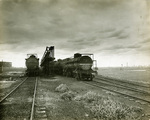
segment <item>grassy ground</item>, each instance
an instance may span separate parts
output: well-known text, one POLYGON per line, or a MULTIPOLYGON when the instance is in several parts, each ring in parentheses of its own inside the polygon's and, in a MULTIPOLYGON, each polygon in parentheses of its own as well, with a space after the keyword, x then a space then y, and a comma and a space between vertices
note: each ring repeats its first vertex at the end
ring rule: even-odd
POLYGON ((105 94, 104 92, 95 88, 86 85, 81 82, 77 81, 73 79, 61 77, 54 77, 56 78, 51 78, 41 79, 38 84, 40 89, 38 92, 37 97, 37 106, 42 104, 42 105, 46 107, 46 112, 48 119, 53 120, 105 120, 145 120, 143 117, 144 113, 143 108, 142 108, 138 106, 132 106, 131 104, 127 104, 119 101, 118 99, 113 96, 105 94))
MULTIPOLYGON (((149 109, 149 105, 140 105, 134 101, 129 101, 128 98, 122 98, 122 97, 105 91, 85 84, 81 81, 78 81, 73 78, 69 78, 57 76, 54 77, 40 78, 38 82, 38 86, 35 105, 37 107, 41 106, 46 108, 46 113, 48 120, 101 120, 146 120, 150 119, 149 109)), ((4 86, 9 89, 2 89, 4 92, 11 89, 9 88, 18 83, 16 82, 10 86, 4 86)), ((42 118, 39 118, 35 110, 35 120, 39 120, 42 118)))

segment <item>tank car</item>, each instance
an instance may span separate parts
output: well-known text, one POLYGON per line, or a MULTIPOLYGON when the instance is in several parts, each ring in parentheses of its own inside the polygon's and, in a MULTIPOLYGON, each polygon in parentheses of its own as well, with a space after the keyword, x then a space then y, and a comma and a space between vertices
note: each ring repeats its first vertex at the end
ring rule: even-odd
POLYGON ((56 64, 55 69, 57 69, 58 72, 58 70, 57 68, 59 68, 60 72, 62 69, 62 74, 65 76, 74 77, 78 80, 93 80, 94 76, 94 74, 97 74, 97 71, 95 71, 92 69, 93 63, 93 61, 91 57, 89 56, 94 54, 89 54, 83 55, 85 54, 76 53, 73 58, 68 58, 61 60, 57 61, 56 64), (57 66, 58 63, 59 66, 57 66))
POLYGON ((26 71, 26 75, 29 76, 35 76, 39 75, 39 57, 38 59, 36 54, 27 54, 28 58, 27 58, 25 63, 26 65, 26 69, 27 67, 26 71))

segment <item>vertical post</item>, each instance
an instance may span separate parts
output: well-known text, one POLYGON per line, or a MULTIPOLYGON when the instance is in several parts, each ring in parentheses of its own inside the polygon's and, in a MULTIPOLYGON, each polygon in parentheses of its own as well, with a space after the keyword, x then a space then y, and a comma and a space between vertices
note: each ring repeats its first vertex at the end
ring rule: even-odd
POLYGON ((94 53, 93 55, 93 61, 94 59, 94 53))
POLYGON ((96 69, 97 67, 97 61, 95 61, 96 63, 96 69))
POLYGON ((120 70, 123 70, 123 64, 121 64, 121 66, 120 70))
POLYGON ((55 51, 54 50, 55 50, 53 45, 53 58, 55 57, 55 51))

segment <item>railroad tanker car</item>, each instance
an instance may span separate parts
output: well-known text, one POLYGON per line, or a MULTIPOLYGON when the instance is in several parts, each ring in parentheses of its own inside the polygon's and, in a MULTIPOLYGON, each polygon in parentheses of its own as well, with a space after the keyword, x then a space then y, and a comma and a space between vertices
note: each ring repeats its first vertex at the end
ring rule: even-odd
POLYGON ((93 74, 97 74, 97 71, 95 71, 92 69, 93 63, 94 60, 92 60, 91 55, 94 55, 92 54, 87 54, 83 55, 85 54, 76 53, 73 58, 67 58, 62 60, 60 59, 54 63, 54 67, 53 68, 55 73, 57 74, 61 74, 65 76, 74 77, 78 80, 93 80, 93 79, 95 75, 93 74))
POLYGON ((26 71, 26 75, 29 76, 35 76, 39 75, 39 57, 38 59, 36 54, 27 54, 28 58, 27 58, 25 63, 26 65, 26 69, 27 67, 26 71))

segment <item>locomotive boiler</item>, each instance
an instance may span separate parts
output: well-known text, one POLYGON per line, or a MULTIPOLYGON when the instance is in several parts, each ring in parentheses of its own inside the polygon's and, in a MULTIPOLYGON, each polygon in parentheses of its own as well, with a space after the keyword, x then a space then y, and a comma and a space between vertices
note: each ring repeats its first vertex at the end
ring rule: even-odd
POLYGON ((27 58, 25 63, 26 65, 26 69, 27 67, 26 71, 26 75, 29 76, 35 76, 39 75, 39 57, 38 59, 36 54, 27 54, 28 58, 27 58))
POLYGON ((78 80, 92 80, 94 78, 94 74, 97 74, 97 71, 95 71, 92 69, 93 63, 93 61, 91 57, 90 56, 94 54, 89 54, 83 55, 85 54, 76 53, 73 58, 68 58, 61 60, 57 60, 59 61, 55 62, 54 68, 56 73, 58 72, 63 74, 65 76, 74 77, 78 80), (62 73, 61 71, 62 69, 62 73))

